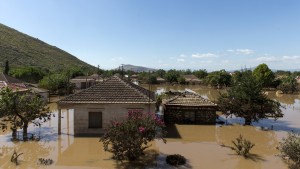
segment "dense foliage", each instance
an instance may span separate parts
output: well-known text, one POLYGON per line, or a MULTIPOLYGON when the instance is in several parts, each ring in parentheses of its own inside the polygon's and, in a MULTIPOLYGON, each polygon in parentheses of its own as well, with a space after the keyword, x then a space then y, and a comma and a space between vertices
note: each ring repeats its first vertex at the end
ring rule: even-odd
POLYGON ((169 70, 167 73, 166 71, 165 78, 166 80, 171 83, 174 83, 178 82, 178 78, 180 77, 180 72, 179 72, 174 69, 169 70))
POLYGON ((207 77, 206 78, 206 83, 214 87, 221 88, 225 86, 226 87, 230 85, 232 81, 232 78, 230 74, 224 70, 219 70, 221 71, 216 71, 209 73, 207 77))
POLYGON ((297 91, 297 85, 298 85, 296 80, 295 77, 296 76, 290 75, 288 76, 286 76, 281 79, 281 83, 277 88, 282 91, 284 92, 282 93, 293 93, 297 91))
POLYGON ((263 87, 268 87, 272 86, 274 81, 275 77, 274 73, 269 68, 266 64, 261 64, 257 66, 253 71, 253 75, 256 79, 257 81, 261 83, 263 87))
POLYGON ((151 113, 144 114, 140 113, 129 113, 128 117, 125 121, 121 122, 115 122, 117 121, 112 122, 111 126, 106 133, 99 141, 102 141, 104 146, 104 150, 113 153, 113 158, 117 160, 129 160, 131 161, 136 159, 143 155, 143 151, 149 147, 148 143, 156 138, 161 139, 165 142, 164 135, 165 137, 164 123, 153 114, 151 113))
POLYGON ((253 121, 257 121, 260 119, 272 117, 276 119, 283 116, 280 108, 281 106, 279 102, 267 98, 267 97, 262 91, 262 86, 256 79, 249 71, 242 72, 241 77, 237 79, 227 93, 221 94, 218 100, 218 104, 219 108, 225 116, 234 115, 237 117, 245 118, 245 124, 250 125, 253 121))
POLYGON ((19 68, 13 69, 10 73, 10 75, 16 78, 29 83, 37 83, 46 75, 47 71, 40 68, 30 67, 21 67, 19 68))
POLYGON ((200 79, 202 79, 206 78, 208 74, 206 70, 205 69, 201 69, 199 70, 195 70, 193 73, 194 75, 200 79))
POLYGON ((280 144, 279 149, 281 153, 283 158, 285 159, 289 159, 289 167, 292 169, 296 169, 300 168, 300 135, 298 134, 293 133, 289 133, 288 137, 283 139, 282 143, 281 141, 280 144))
POLYGON ((157 84, 158 83, 157 78, 155 75, 150 75, 148 81, 149 84, 157 84))
POLYGON ((7 60, 6 60, 4 69, 3 73, 8 75, 10 69, 9 65, 9 61, 7 60))
POLYGON ((0 96, 0 118, 3 118, 0 125, 4 131, 9 126, 12 132, 13 139, 16 139, 16 133, 18 128, 23 129, 23 140, 28 141, 27 130, 29 123, 32 123, 39 126, 44 122, 50 119, 50 113, 46 107, 46 103, 38 96, 32 93, 27 93, 13 92, 10 88, 5 88, 0 91, 1 98, 0 96))

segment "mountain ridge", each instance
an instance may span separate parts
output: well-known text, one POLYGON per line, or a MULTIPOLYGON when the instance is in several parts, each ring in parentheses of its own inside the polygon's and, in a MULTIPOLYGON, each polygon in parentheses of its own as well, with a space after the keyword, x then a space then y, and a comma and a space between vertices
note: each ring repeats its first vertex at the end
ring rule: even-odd
MULTIPOLYGON (((133 65, 129 64, 123 64, 123 70, 126 71, 131 70, 129 71, 138 72, 146 72, 150 71, 152 72, 157 70, 158 69, 151 68, 140 66, 133 65)), ((122 69, 122 66, 119 66, 121 67, 115 68, 116 69, 122 69)))
POLYGON ((0 70, 3 70, 4 64, 7 59, 11 68, 16 68, 24 66, 28 66, 37 67, 50 70, 51 71, 58 71, 73 67, 78 67, 82 69, 89 69, 87 70, 95 69, 95 67, 81 60, 69 53, 55 46, 50 45, 43 41, 26 34, 0 23, 0 70))

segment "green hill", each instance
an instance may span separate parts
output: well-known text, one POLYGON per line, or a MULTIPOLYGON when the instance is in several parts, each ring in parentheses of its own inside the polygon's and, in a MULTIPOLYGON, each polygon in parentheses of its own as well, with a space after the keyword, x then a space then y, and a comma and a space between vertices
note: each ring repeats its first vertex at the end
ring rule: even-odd
POLYGON ((39 67, 43 69, 47 69, 51 71, 56 71, 63 70, 70 67, 78 67, 89 70, 96 68, 80 60, 74 56, 54 46, 52 46, 36 38, 34 38, 11 28, 4 25, 0 23, 0 70, 3 70, 6 60, 8 60, 11 68, 26 66, 30 66, 39 67))

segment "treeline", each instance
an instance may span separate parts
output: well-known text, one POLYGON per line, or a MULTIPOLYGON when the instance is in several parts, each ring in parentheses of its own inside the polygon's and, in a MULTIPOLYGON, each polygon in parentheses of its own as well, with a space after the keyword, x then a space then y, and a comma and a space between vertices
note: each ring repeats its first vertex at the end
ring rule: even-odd
POLYGON ((253 71, 249 69, 239 70, 240 71, 229 72, 225 70, 214 71, 212 72, 208 72, 204 69, 192 71, 190 69, 184 70, 178 70, 172 69, 168 71, 160 69, 154 72, 144 72, 137 74, 139 81, 152 84, 158 84, 157 78, 161 78, 165 79, 167 83, 171 83, 172 84, 176 83, 181 84, 186 84, 184 77, 184 75, 194 75, 201 80, 202 84, 217 88, 230 87, 233 83, 237 81, 241 78, 244 71, 247 71, 253 74, 253 75, 263 88, 268 89, 275 89, 280 90, 284 93, 293 93, 299 90, 299 85, 295 77, 300 76, 300 71, 293 72, 280 70, 274 72, 265 64, 259 64, 253 71))
POLYGON ((6 67, 5 70, 9 70, 9 75, 29 83, 34 83, 39 85, 39 87, 50 90, 50 92, 62 95, 71 93, 75 87, 69 80, 77 76, 89 76, 93 74, 98 74, 102 78, 106 78, 117 74, 122 77, 127 78, 130 80, 134 78, 143 83, 155 84, 159 83, 158 79, 165 79, 164 83, 175 84, 186 84, 185 75, 193 75, 200 79, 201 84, 217 88, 229 87, 240 78, 243 71, 250 71, 253 75, 264 88, 269 88, 281 90, 285 93, 295 93, 298 89, 298 84, 296 80, 296 76, 300 76, 300 72, 281 71, 281 70, 274 72, 265 64, 261 64, 253 70, 243 70, 230 72, 223 70, 208 72, 204 69, 195 70, 193 71, 189 69, 185 70, 174 70, 176 69, 166 70, 160 69, 153 72, 144 72, 122 71, 121 69, 107 70, 103 70, 99 68, 94 70, 86 69, 79 67, 74 67, 58 72, 50 72, 49 70, 36 67, 23 67, 10 70, 6 67))

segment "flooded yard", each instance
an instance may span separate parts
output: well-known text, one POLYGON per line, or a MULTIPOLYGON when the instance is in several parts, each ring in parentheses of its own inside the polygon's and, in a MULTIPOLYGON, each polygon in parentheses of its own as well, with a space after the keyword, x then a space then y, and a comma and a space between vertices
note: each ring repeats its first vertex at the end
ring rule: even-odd
MULTIPOLYGON (((9 161, 14 150, 24 154, 20 156, 20 164, 18 168, 106 168, 166 168, 176 168, 170 166, 165 163, 165 157, 170 154, 180 154, 186 157, 188 161, 187 164, 178 168, 213 169, 221 168, 224 169, 268 169, 272 168, 281 169, 288 169, 287 165, 276 155, 280 154, 276 148, 281 140, 290 131, 300 132, 300 95, 276 95, 275 92, 268 92, 268 96, 279 101, 285 107, 283 109, 284 117, 275 121, 271 119, 262 120, 253 124, 253 126, 243 126, 239 124, 244 120, 239 118, 233 118, 223 119, 232 124, 224 126, 216 125, 175 125, 168 128, 169 132, 166 145, 161 141, 155 141, 151 143, 151 147, 141 159, 133 164, 128 162, 118 163, 111 159, 111 154, 103 150, 103 146, 98 137, 73 137, 73 111, 62 110, 62 135, 57 136, 57 124, 58 124, 56 104, 51 104, 50 107, 54 115, 51 120, 40 127, 36 127, 30 126, 29 132, 41 137, 41 141, 17 142, 12 142, 10 132, 0 133, 0 168, 16 168, 15 164, 9 161), (232 145, 231 141, 241 134, 256 144, 252 151, 253 155, 247 159, 236 155, 232 150, 221 145, 232 145), (49 158, 54 160, 54 164, 47 166, 43 166, 38 163, 39 158, 49 158), (273 125, 273 130, 263 130, 260 128, 271 128, 273 125)), ((159 91, 172 89, 179 90, 190 89, 213 101, 218 97, 219 91, 214 89, 196 86, 151 86, 151 90, 159 91)))

